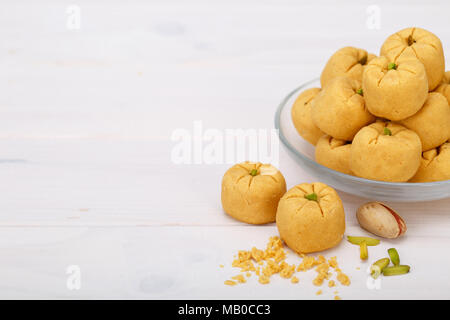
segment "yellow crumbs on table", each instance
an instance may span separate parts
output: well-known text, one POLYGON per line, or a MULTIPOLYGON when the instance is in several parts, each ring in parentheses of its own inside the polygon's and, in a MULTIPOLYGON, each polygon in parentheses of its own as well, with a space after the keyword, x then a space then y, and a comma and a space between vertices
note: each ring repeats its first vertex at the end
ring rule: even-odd
POLYGON ((240 283, 245 283, 246 281, 246 280, 242 274, 241 274, 231 277, 234 281, 235 280, 240 283))
POLYGON ((350 280, 348 276, 341 272, 338 272, 337 279, 342 285, 349 286, 350 284, 350 280))
MULTIPOLYGON (((252 273, 256 275, 260 284, 269 284, 271 276, 278 274, 281 278, 288 279, 294 284, 300 282, 299 277, 295 275, 298 272, 306 272, 313 269, 317 274, 313 280, 313 284, 320 287, 326 280, 329 288, 336 287, 337 283, 331 279, 334 273, 338 282, 346 286, 350 285, 350 280, 348 276, 342 272, 338 265, 337 258, 334 256, 327 260, 323 255, 311 256, 300 254, 301 262, 297 264, 290 264, 285 261, 287 257, 287 252, 281 239, 277 236, 269 237, 269 242, 264 250, 253 247, 250 251, 241 250, 233 257, 235 258, 232 262, 232 266, 239 269, 243 273, 230 278, 234 280, 225 281, 226 285, 234 286, 238 284, 247 282, 244 275, 248 278, 252 273)), ((322 294, 322 290, 318 290, 316 294, 322 294)))
POLYGON ((261 275, 258 280, 261 284, 268 284, 270 282, 269 277, 265 275, 261 275))

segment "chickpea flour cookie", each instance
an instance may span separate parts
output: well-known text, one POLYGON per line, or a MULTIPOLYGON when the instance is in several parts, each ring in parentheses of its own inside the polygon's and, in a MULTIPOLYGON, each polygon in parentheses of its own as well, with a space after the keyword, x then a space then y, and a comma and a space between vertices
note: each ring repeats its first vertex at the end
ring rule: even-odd
POLYGON ((437 148, 427 151, 423 153, 420 166, 417 172, 410 182, 432 182, 437 181, 450 180, 450 142, 447 142, 437 148))
POLYGON ((347 76, 356 80, 361 81, 364 67, 368 62, 376 56, 372 54, 368 54, 366 50, 353 47, 345 47, 340 49, 331 56, 321 74, 320 80, 322 88, 323 88, 334 78, 338 76, 347 76))
POLYGON ((417 133, 422 141, 422 150, 425 151, 438 147, 450 138, 450 107, 446 98, 441 93, 433 92, 428 95, 427 99, 421 110, 412 116, 399 122, 400 124, 417 133))
POLYGON ((419 136, 413 131, 394 123, 378 121, 360 130, 355 137, 351 145, 350 166, 353 173, 358 176, 366 179, 396 182, 404 182, 409 180, 418 170, 420 163, 422 148, 419 136))
POLYGON ((325 184, 318 182, 310 184, 308 183, 299 184, 288 191, 281 199, 279 203, 276 217, 276 221, 280 236, 285 243, 293 250, 298 253, 307 253, 321 251, 336 246, 342 239, 345 229, 345 215, 342 202, 335 190, 325 184))
POLYGON ((315 153, 315 158, 316 162, 334 170, 351 175, 350 164, 350 153, 351 143, 347 141, 336 139, 328 135, 323 135, 319 140, 316 146, 315 153))
POLYGON ((419 28, 406 28, 388 37, 383 44, 380 51, 380 55, 386 56, 392 61, 405 56, 415 56, 422 62, 425 68, 428 81, 428 87, 430 92, 439 85, 444 75, 445 69, 445 62, 442 44, 439 38, 429 31, 419 28))
POLYGON ((222 188, 221 199, 223 208, 226 213, 236 219, 251 224, 262 224, 274 222, 276 214, 278 203, 280 199, 286 191, 286 183, 284 178, 280 171, 272 165, 252 162, 245 162, 235 165, 226 171, 222 181, 222 188))
POLYGON ((320 88, 311 88, 302 92, 297 98, 292 107, 291 112, 293 123, 298 133, 306 140, 315 146, 320 137, 325 134, 313 123, 311 116, 311 102, 320 91, 320 88))
POLYGON ((374 59, 368 64, 364 71, 362 86, 365 100, 368 109, 373 115, 395 121, 404 119, 413 115, 421 108, 427 98, 428 90, 428 82, 424 66, 420 61, 413 57, 409 59, 401 59, 394 61, 382 56, 374 59))
POLYGON ((325 133, 337 139, 351 141, 359 129, 375 121, 375 117, 367 110, 363 96, 363 92, 359 81, 346 77, 336 77, 324 88, 320 91, 312 102, 311 107, 312 118, 316 126, 325 133))
POLYGON ((446 98, 449 104, 450 104, 450 71, 447 71, 445 74, 443 79, 440 85, 436 88, 435 92, 438 92, 444 95, 446 98))

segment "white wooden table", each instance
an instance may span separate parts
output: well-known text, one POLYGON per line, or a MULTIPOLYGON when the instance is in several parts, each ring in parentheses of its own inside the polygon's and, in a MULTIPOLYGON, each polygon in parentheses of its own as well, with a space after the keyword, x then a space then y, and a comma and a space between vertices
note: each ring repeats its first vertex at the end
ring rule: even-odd
MULTIPOLYGON (((70 3, 53 0, 33 1, 2 0, 0 11, 0 298, 109 298, 142 299, 193 298, 330 299, 334 290, 323 287, 324 294, 316 297, 317 288, 311 284, 315 272, 300 274, 298 285, 274 276, 270 285, 260 285, 253 276, 245 285, 227 287, 222 282, 238 272, 229 266, 237 250, 265 246, 269 236, 278 234, 275 225, 248 226, 231 219, 223 213, 220 203, 220 180, 229 164, 173 164, 171 134, 178 128, 192 129, 194 121, 201 120, 204 127, 221 130, 243 128, 272 129, 275 108, 285 94, 301 83, 318 76, 328 56, 341 46, 352 45, 377 53, 383 39, 396 30, 413 25, 425 27, 440 36, 449 55, 450 31, 448 24, 449 2, 444 0, 429 5, 417 0, 395 5, 379 1, 373 5, 380 9, 379 30, 368 20, 372 9, 358 1, 343 1, 338 7, 330 0, 317 3, 293 1, 155 1, 96 1, 80 0, 70 3), (81 287, 71 286, 74 269, 81 272, 81 287), (81 12, 79 26, 77 22, 77 9, 81 12)), ((405 218, 408 228, 407 236, 370 249, 371 257, 383 256, 387 248, 394 246, 400 251, 402 260, 412 266, 411 275, 382 279, 381 289, 370 290, 366 284, 368 263, 360 263, 357 248, 345 242, 324 254, 328 256, 337 255, 343 270, 351 277, 352 286, 336 288, 343 299, 420 298, 450 298, 450 255, 450 203, 449 199, 428 203, 392 204, 405 218)), ((301 169, 281 148, 279 165, 289 186, 316 179, 301 169)), ((347 215, 347 234, 363 234, 354 217, 355 210, 364 200, 341 192, 347 215)))

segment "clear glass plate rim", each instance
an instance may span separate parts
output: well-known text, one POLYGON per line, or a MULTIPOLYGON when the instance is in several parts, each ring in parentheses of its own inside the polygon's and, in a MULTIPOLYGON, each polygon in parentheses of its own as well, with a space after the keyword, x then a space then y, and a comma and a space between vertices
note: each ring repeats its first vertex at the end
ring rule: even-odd
POLYGON ((285 136, 281 128, 280 121, 281 123, 281 113, 289 100, 295 93, 313 83, 318 81, 320 79, 316 78, 301 85, 295 89, 290 92, 281 102, 278 107, 275 114, 275 128, 278 132, 279 137, 283 144, 292 152, 302 159, 302 160, 307 162, 314 166, 320 167, 324 172, 340 177, 344 179, 356 181, 366 184, 377 185, 381 187, 403 187, 407 188, 426 187, 433 187, 437 186, 450 185, 450 180, 431 182, 421 183, 393 182, 389 182, 373 180, 352 176, 336 171, 330 169, 306 157, 296 150, 296 148, 290 144, 288 140, 285 136))

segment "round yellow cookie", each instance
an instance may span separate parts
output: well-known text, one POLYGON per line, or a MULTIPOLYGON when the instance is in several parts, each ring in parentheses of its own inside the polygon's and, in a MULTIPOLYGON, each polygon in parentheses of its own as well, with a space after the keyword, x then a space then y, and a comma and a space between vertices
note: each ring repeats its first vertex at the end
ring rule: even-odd
POLYGON ((352 174, 350 168, 350 155, 351 143, 343 140, 336 139, 328 135, 323 135, 319 140, 316 146, 315 151, 315 156, 316 162, 325 166, 331 169, 344 173, 348 174, 352 174))
POLYGON ((422 106, 427 98, 428 90, 428 81, 423 64, 415 58, 392 61, 387 58, 382 56, 374 59, 368 64, 364 71, 362 86, 365 100, 368 109, 373 115, 395 121, 404 119, 415 114, 422 106))
POLYGON ((341 240, 345 231, 345 215, 342 202, 335 190, 327 185, 319 182, 316 182, 311 184, 307 183, 297 185, 288 191, 280 200, 277 211, 276 222, 282 240, 293 250, 298 253, 307 253, 321 251, 336 246, 341 240))
POLYGON ((408 118, 399 122, 402 125, 416 132, 419 136, 422 142, 422 150, 425 151, 438 147, 450 138, 450 107, 446 98, 441 93, 433 92, 428 95, 427 100, 419 112, 408 118))
POLYGON ((359 129, 375 121, 375 117, 368 112, 361 90, 361 85, 359 81, 346 77, 336 77, 324 88, 320 91, 312 102, 311 107, 312 118, 316 126, 325 133, 337 139, 351 141, 359 129))
POLYGON ((430 182, 437 181, 450 180, 450 142, 447 142, 437 148, 427 151, 423 153, 420 166, 417 172, 410 182, 430 182))
POLYGON ((299 134, 306 140, 315 146, 320 137, 325 134, 313 123, 311 115, 311 102, 314 98, 320 91, 320 88, 311 88, 304 91, 298 96, 293 105, 291 110, 291 114, 294 126, 299 134))
POLYGON ((439 85, 444 75, 445 69, 445 59, 442 44, 439 38, 432 33, 424 29, 418 28, 406 28, 388 37, 383 44, 380 51, 380 56, 386 56, 391 60, 408 56, 415 56, 422 62, 425 68, 428 80, 428 86, 430 92, 439 85))
POLYGON ((347 76, 356 80, 361 81, 364 67, 368 62, 376 56, 372 54, 368 54, 366 50, 353 47, 344 47, 335 52, 329 59, 322 72, 320 79, 322 88, 323 88, 334 78, 338 76, 347 76))
POLYGON ((409 180, 418 170, 420 163, 422 149, 419 136, 414 132, 402 126, 397 124, 379 121, 361 129, 355 137, 351 145, 350 164, 350 168, 355 175, 367 179, 394 182, 404 182, 409 180))
POLYGON ((280 171, 272 165, 252 162, 246 162, 235 165, 227 170, 222 180, 222 186, 221 199, 223 208, 226 213, 236 219, 251 224, 263 224, 275 221, 276 214, 278 203, 280 199, 286 191, 286 183, 284 178, 280 171))
POLYGON ((449 104, 450 104, 450 71, 447 71, 441 83, 435 90, 435 92, 438 92, 444 95, 446 98, 449 104))

